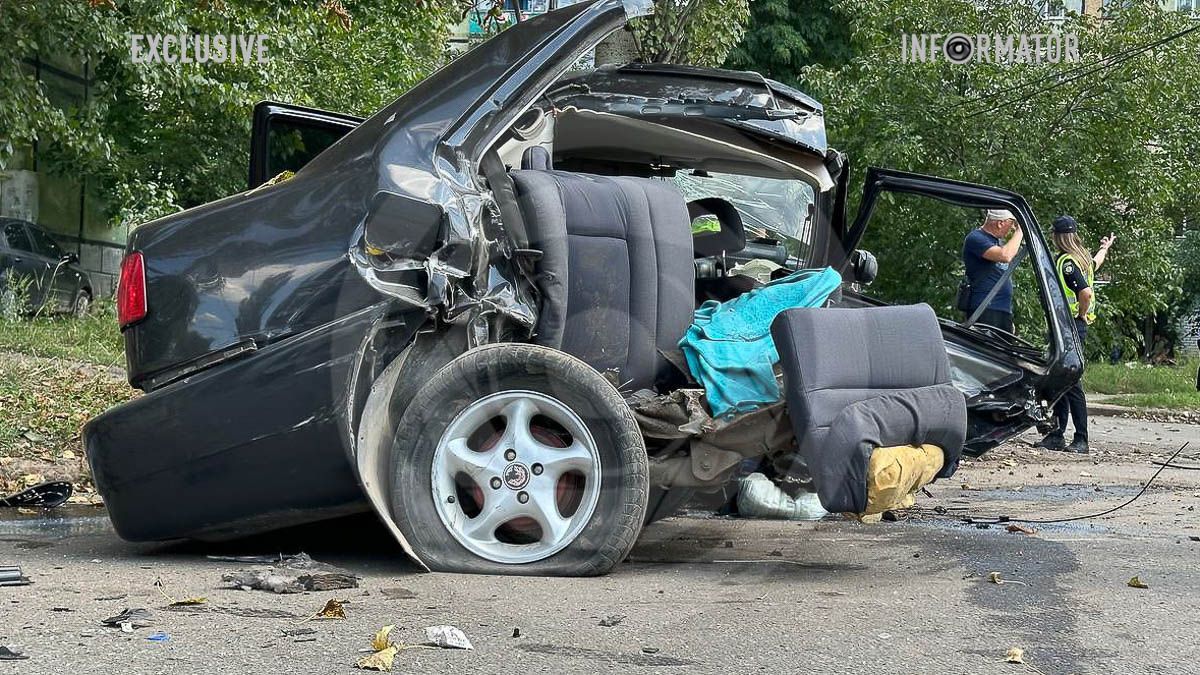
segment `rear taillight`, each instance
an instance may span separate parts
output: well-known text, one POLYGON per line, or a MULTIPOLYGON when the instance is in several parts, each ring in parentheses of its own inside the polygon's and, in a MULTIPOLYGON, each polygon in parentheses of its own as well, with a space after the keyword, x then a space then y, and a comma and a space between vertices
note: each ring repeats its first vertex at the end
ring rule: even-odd
POLYGON ((144 318, 148 311, 143 254, 139 252, 133 252, 124 257, 121 267, 121 271, 117 291, 117 311, 119 326, 123 328, 144 318))

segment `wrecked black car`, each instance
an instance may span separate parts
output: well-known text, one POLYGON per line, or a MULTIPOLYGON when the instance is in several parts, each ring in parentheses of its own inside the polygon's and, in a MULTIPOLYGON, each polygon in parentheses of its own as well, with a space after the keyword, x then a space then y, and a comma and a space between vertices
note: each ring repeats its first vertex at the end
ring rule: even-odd
POLYGON ((430 569, 515 574, 600 574, 626 556, 644 523, 669 513, 690 491, 720 489, 747 459, 777 467, 771 477, 791 490, 817 492, 827 510, 866 513, 874 496, 863 481, 884 446, 926 448, 926 480, 953 473, 961 452, 979 453, 1046 419, 1049 405, 1080 376, 1080 353, 1047 249, 1026 201, 1007 191, 889 170, 869 169, 858 218, 847 218, 848 159, 826 143, 822 106, 801 92, 754 74, 658 64, 567 71, 598 41, 650 6, 637 0, 593 0, 522 22, 458 58, 369 119, 267 102, 255 109, 249 191, 143 225, 130 238, 117 297, 131 384, 147 394, 95 418, 84 429, 88 458, 115 527, 125 539, 223 538, 374 509, 409 555, 430 569), (1002 331, 936 316, 928 306, 889 307, 861 291, 876 274, 872 255, 857 249, 879 201, 887 194, 913 195, 966 209, 1009 208, 1017 218, 1048 323, 1043 347, 1002 331), (766 317, 732 353, 746 355, 759 398, 740 394, 720 379, 732 366, 686 350, 690 336, 719 342, 748 336, 737 321, 766 317), (696 369, 716 369, 711 385, 696 369))

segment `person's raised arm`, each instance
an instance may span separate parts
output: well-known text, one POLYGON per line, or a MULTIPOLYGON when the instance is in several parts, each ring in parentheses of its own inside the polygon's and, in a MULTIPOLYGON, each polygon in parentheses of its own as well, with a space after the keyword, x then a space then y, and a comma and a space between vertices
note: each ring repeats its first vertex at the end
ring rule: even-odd
POLYGON ((1017 227, 1011 236, 1003 246, 993 246, 984 251, 982 255, 984 258, 992 262, 1009 263, 1015 258, 1023 239, 1023 232, 1017 227))
POLYGON ((1111 233, 1107 236, 1102 238, 1100 248, 1093 258, 1094 268, 1093 266, 1093 271, 1098 270, 1105 261, 1109 248, 1116 242, 1116 237, 1111 233))

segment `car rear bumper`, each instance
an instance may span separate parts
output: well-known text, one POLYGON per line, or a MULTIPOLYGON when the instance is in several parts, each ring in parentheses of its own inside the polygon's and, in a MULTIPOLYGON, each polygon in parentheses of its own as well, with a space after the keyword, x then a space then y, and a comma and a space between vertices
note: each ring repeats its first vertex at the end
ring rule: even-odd
POLYGON ((345 419, 348 375, 354 365, 358 336, 345 334, 345 324, 298 336, 166 386, 94 418, 84 427, 83 438, 94 479, 118 534, 126 540, 145 541, 181 538, 226 538, 313 521, 368 508, 349 458, 351 438, 345 419))

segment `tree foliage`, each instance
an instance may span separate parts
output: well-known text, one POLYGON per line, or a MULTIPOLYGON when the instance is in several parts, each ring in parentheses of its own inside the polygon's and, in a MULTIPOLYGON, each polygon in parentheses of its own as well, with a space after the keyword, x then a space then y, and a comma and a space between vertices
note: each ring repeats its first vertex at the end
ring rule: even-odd
MULTIPOLYGON (((1054 30, 1023 0, 993 0, 977 3, 958 0, 846 0, 838 6, 849 17, 857 55, 840 69, 811 65, 803 74, 810 91, 825 103, 831 143, 848 152, 860 178, 866 165, 881 165, 1007 188, 1027 197, 1045 231, 1056 215, 1069 212, 1081 222, 1084 240, 1094 251, 1102 235, 1112 231, 1119 237, 1100 276, 1111 281, 1100 288, 1101 319, 1092 329, 1092 350, 1105 352, 1118 343, 1130 354, 1141 336, 1144 317, 1169 310, 1181 293, 1173 233, 1181 212, 1196 211, 1195 185, 1200 184, 1200 59, 1200 31, 1068 82, 1079 66, 1140 46, 1194 25, 1181 13, 1162 11, 1156 3, 1127 3, 1101 20, 1073 15, 1056 29, 1079 34, 1082 63, 1032 64, 902 62, 901 33, 1032 34, 1054 30), (1042 77, 1037 86, 1013 89, 1042 77)), ((891 209, 893 220, 872 223, 865 246, 878 255, 881 271, 875 292, 895 299, 928 299, 947 313, 961 268, 959 256, 964 235, 979 222, 906 200, 891 209), (924 262, 933 250, 935 262, 924 262)), ((1018 273, 1018 326, 1031 338, 1044 330, 1031 277, 1018 273)))
POLYGON ((759 72, 765 76, 795 86, 801 86, 802 69, 807 65, 839 66, 853 57, 849 19, 843 6, 819 0, 756 0, 751 4, 749 24, 743 39, 730 53, 726 64, 729 68, 759 72))
POLYGON ((655 14, 633 20, 630 26, 639 60, 648 63, 678 63, 709 67, 717 67, 724 63, 728 54, 742 38, 749 18, 749 0, 655 0, 655 14))
POLYGON ((40 169, 71 175, 84 175, 98 188, 115 223, 135 223, 244 189, 252 106, 259 100, 271 99, 358 114, 371 113, 426 75, 441 62, 449 24, 459 17, 454 1, 343 0, 129 0, 0 0, 0 139, 0 170, 21 147, 38 143, 40 169), (232 34, 266 34, 268 63, 132 63, 131 34, 232 34), (56 54, 88 65, 95 83, 86 104, 64 108, 52 102, 46 89, 22 63, 36 55, 56 54))

